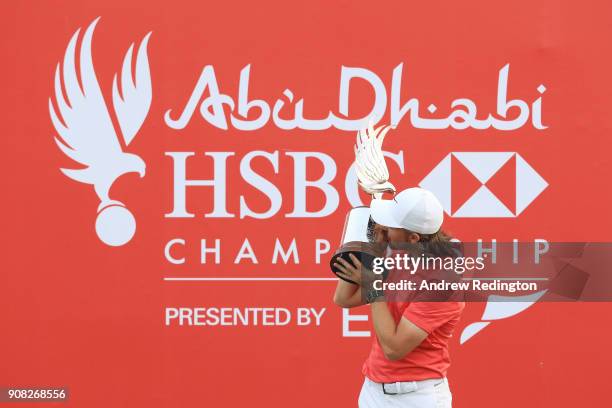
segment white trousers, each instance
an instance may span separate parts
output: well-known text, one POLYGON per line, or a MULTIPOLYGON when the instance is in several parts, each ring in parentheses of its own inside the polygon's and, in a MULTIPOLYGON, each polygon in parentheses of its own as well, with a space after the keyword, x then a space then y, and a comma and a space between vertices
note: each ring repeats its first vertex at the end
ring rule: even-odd
MULTIPOLYGON (((359 408, 379 408, 386 407, 419 408, 451 408, 452 404, 452 397, 447 379, 445 377, 441 383, 434 385, 429 382, 426 386, 420 387, 415 391, 400 393, 393 395, 385 394, 381 384, 372 381, 366 377, 361 390, 358 401, 359 408)), ((386 386, 387 393, 390 389, 386 386)))

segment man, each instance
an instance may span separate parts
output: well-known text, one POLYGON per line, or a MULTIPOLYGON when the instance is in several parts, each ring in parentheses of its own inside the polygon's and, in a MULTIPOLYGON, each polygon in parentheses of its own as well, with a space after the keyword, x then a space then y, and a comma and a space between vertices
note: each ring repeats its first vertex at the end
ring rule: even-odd
MULTIPOLYGON (((340 271, 340 275, 359 284, 354 285, 339 279, 333 301, 341 307, 354 307, 366 303, 371 303, 371 315, 375 333, 370 354, 363 366, 364 382, 359 398, 359 407, 451 407, 452 398, 446 376, 450 363, 448 344, 465 305, 464 302, 384 302, 384 294, 362 284, 372 272, 364 268, 357 257, 351 255, 352 264, 339 257, 336 266, 340 271), (362 294, 362 290, 367 290, 368 294, 362 294)), ((450 244, 449 237, 442 232, 443 212, 441 204, 431 192, 420 188, 411 188, 401 192, 392 200, 373 199, 370 206, 371 217, 377 225, 375 233, 376 240, 386 242, 390 251, 407 243, 411 244, 431 242, 450 244)))

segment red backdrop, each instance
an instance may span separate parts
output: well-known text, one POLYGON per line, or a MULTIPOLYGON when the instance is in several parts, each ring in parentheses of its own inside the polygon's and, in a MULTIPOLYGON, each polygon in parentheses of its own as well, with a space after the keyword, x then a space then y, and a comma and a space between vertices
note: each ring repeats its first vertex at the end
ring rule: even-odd
MULTIPOLYGON (((517 218, 446 218, 446 228, 462 240, 610 240, 610 108, 612 104, 611 7, 607 2, 534 1, 398 2, 173 2, 107 0, 99 1, 11 2, 2 5, 2 145, 2 269, 0 291, 0 386, 67 386, 71 394, 67 406, 84 407, 301 406, 355 406, 362 379, 360 368, 369 350, 370 338, 342 338, 342 311, 331 303, 334 282, 165 282, 165 276, 265 276, 330 277, 327 265, 314 262, 314 239, 323 237, 336 246, 349 204, 344 194, 344 175, 351 162, 354 131, 282 131, 270 123, 258 131, 217 130, 196 113, 185 130, 171 130, 162 119, 166 110, 181 111, 204 65, 213 65, 222 91, 236 99, 240 69, 251 63, 250 95, 274 102, 286 87, 305 100, 305 114, 317 117, 337 109, 340 66, 359 66, 375 72, 390 90, 392 68, 404 63, 402 98, 417 97, 424 107, 433 102, 442 116, 454 98, 471 98, 482 112, 494 112, 498 70, 510 63, 508 97, 533 101, 540 83, 548 88, 542 97, 543 131, 528 124, 514 131, 415 129, 404 119, 385 141, 386 151, 404 151, 405 176, 391 163, 391 179, 399 189, 416 185, 446 154, 456 151, 518 151, 550 186, 517 218), (120 179, 112 189, 137 217, 139 229, 131 243, 114 249, 99 242, 93 230, 98 202, 90 187, 68 180, 58 169, 72 164, 55 146, 48 108, 54 70, 76 28, 85 26, 101 15, 93 40, 93 60, 108 103, 113 76, 129 44, 153 30, 148 50, 154 94, 149 116, 130 148, 147 162, 147 176, 141 180, 132 175, 120 179), (212 207, 212 188, 200 188, 188 193, 188 208, 198 216, 192 219, 165 219, 172 206, 172 162, 165 151, 193 151, 190 177, 211 178, 213 162, 202 153, 213 151, 236 152, 228 161, 227 209, 237 214, 242 193, 253 210, 266 211, 270 201, 239 177, 239 158, 252 150, 280 151, 279 174, 274 174, 268 162, 257 164, 260 173, 277 185, 284 197, 280 212, 270 219, 204 218, 212 207), (176 306, 327 307, 320 327, 165 327, 164 308, 176 306), (293 207, 293 162, 286 151, 318 151, 334 156, 339 173, 332 185, 340 191, 340 206, 327 218, 285 218, 293 207), (277 237, 285 244, 296 237, 301 264, 271 265, 272 248, 277 237), (199 239, 222 239, 221 265, 199 264, 199 239), (185 265, 172 265, 164 259, 164 244, 176 236, 187 240, 185 265), (260 264, 232 263, 245 237, 249 238, 260 264)), ((456 406, 537 407, 588 405, 604 402, 608 364, 612 363, 609 347, 609 303, 538 304, 518 316, 494 323, 463 345, 453 339, 450 381, 456 406)), ((366 113, 372 90, 356 82, 350 98, 355 113, 366 113)), ((468 305, 459 330, 480 318, 483 305, 468 305)), ((323 196, 314 189, 309 195, 309 209, 320 208, 323 196)), ((309 178, 321 175, 316 161, 309 169, 309 178)))

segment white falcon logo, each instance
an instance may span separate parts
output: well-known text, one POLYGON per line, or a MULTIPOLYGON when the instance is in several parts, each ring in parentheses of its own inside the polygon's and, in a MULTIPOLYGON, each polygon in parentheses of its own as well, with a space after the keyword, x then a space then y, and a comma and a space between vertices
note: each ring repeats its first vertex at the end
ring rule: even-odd
POLYGON ((109 197, 111 186, 119 177, 127 173, 136 172, 143 178, 145 171, 145 162, 138 155, 124 151, 136 135, 146 117, 150 107, 152 95, 150 73, 147 54, 147 45, 151 32, 145 36, 138 47, 134 75, 132 71, 133 43, 129 48, 123 60, 120 80, 114 75, 112 94, 113 107, 120 129, 124 146, 120 142, 97 80, 92 61, 91 50, 92 35, 99 17, 87 27, 80 46, 78 73, 75 62, 75 51, 80 29, 75 32, 68 44, 60 71, 60 62, 55 70, 55 108, 51 97, 49 101, 49 109, 52 122, 61 139, 56 137, 55 141, 64 154, 86 167, 77 169, 60 169, 64 174, 75 181, 93 185, 100 202, 95 226, 98 237, 105 243, 112 246, 120 246, 130 241, 136 231, 136 220, 124 204, 109 197))
POLYGON ((381 198, 385 192, 395 194, 396 190, 394 186, 389 181, 389 174, 382 149, 382 144, 387 133, 393 127, 389 126, 381 126, 375 129, 372 122, 370 121, 368 127, 360 130, 357 134, 356 145, 354 146, 355 158, 355 164, 359 185, 366 193, 371 195, 376 198, 381 198))

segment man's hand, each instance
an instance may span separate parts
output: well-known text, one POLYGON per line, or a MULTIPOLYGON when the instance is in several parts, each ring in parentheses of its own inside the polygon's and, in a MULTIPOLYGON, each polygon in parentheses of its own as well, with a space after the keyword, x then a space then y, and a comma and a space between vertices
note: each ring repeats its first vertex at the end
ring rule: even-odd
POLYGON ((361 286, 364 283, 370 283, 378 278, 372 271, 365 267, 363 265, 357 257, 351 253, 348 253, 352 263, 345 260, 341 257, 336 258, 338 262, 334 263, 334 266, 339 270, 338 275, 354 282, 361 286))

